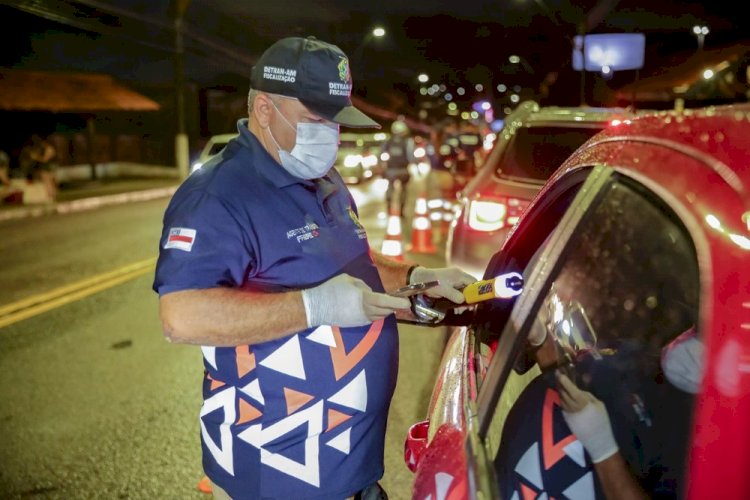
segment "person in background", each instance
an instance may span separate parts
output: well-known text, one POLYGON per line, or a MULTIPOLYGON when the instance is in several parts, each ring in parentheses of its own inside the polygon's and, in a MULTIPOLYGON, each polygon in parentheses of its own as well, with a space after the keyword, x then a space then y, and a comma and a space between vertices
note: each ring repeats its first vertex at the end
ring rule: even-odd
POLYGON ((436 280, 441 283, 428 294, 464 303, 460 289, 476 280, 458 268, 428 268, 388 259, 370 247, 351 194, 333 166, 339 142, 339 125, 358 128, 379 126, 350 103, 352 84, 347 56, 336 46, 313 38, 290 37, 278 40, 262 54, 251 71, 247 118, 238 121, 239 136, 181 184, 166 208, 153 289, 158 293, 162 328, 169 342, 201 345, 205 372, 200 420, 203 465, 215 498, 249 499, 266 498, 384 499, 388 497, 378 483, 383 474, 384 442, 387 416, 397 377, 398 337, 395 313, 409 317, 410 300, 387 294, 407 284, 436 280))
POLYGON ((408 126, 401 116, 391 124, 391 136, 383 143, 381 158, 385 158, 386 167, 384 176, 388 181, 388 186, 386 192, 386 208, 391 209, 396 190, 398 192, 398 198, 399 214, 403 217, 405 208, 407 195, 407 186, 411 178, 409 167, 415 160, 414 155, 415 143, 408 126), (400 189, 395 185, 400 182, 400 189))

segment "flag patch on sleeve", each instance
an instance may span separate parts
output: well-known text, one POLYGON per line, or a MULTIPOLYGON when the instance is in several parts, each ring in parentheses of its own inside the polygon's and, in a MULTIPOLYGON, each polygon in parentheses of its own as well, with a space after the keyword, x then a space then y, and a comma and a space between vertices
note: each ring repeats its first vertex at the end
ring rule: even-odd
POLYGON ((167 240, 164 246, 165 249, 174 248, 185 251, 190 252, 196 237, 197 232, 195 229, 185 228, 170 228, 167 240))

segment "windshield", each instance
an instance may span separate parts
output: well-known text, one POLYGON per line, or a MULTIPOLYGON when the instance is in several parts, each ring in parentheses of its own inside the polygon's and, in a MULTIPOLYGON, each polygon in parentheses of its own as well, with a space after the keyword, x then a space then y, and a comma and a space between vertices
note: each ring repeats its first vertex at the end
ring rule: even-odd
POLYGON ((591 124, 587 128, 555 126, 521 127, 514 132, 497 165, 497 174, 501 176, 518 177, 542 181, 548 179, 557 168, 579 147, 590 138, 604 128, 604 124, 591 124))

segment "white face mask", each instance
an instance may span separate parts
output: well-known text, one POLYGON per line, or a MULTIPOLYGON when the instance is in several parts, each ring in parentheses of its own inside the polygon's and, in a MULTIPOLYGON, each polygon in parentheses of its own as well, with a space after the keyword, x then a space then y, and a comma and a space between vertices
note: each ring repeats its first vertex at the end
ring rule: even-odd
POLYGON ((291 152, 284 151, 273 136, 269 127, 268 132, 277 148, 282 166, 292 175, 299 178, 308 180, 322 177, 328 172, 335 162, 338 150, 339 138, 339 128, 337 124, 317 123, 308 123, 302 122, 298 123, 296 128, 290 124, 274 103, 274 107, 286 124, 296 132, 296 138, 295 145, 291 152))

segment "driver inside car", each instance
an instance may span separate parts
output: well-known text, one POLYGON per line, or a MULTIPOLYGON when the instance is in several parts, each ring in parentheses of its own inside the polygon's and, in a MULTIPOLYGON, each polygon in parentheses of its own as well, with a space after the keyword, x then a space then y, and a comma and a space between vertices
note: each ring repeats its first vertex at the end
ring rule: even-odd
POLYGON ((614 349, 596 347, 596 335, 591 332, 586 347, 575 352, 566 342, 566 337, 548 333, 550 325, 537 317, 527 338, 529 346, 541 373, 526 386, 508 415, 495 465, 503 498, 535 496, 545 492, 549 497, 590 498, 677 498, 683 497, 682 484, 685 462, 685 436, 689 435, 689 418, 693 396, 698 390, 702 376, 702 345, 692 326, 653 355, 637 343, 624 341, 614 349))

